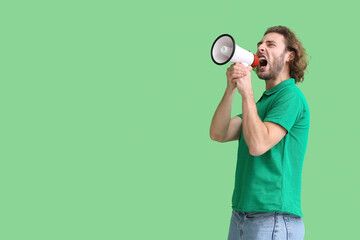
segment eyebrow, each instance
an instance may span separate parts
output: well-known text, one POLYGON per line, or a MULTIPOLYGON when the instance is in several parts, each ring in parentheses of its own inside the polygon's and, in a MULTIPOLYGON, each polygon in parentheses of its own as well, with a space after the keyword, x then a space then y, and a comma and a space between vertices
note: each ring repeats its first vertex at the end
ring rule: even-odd
MULTIPOLYGON (((271 40, 267 40, 269 41, 266 41, 266 43, 272 43, 276 44, 276 42, 271 40)), ((264 42, 261 41, 259 42, 258 42, 257 46, 258 46, 264 42)))

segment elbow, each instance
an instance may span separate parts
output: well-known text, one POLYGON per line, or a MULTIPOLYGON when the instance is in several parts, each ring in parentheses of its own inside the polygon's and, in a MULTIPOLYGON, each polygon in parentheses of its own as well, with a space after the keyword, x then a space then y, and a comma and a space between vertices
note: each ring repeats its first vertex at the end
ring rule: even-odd
POLYGON ((262 155, 267 151, 264 151, 264 149, 257 147, 259 148, 257 148, 251 147, 253 148, 249 148, 249 153, 253 156, 258 156, 262 155))
POLYGON ((210 135, 211 140, 216 141, 214 136, 210 135))
POLYGON ((210 135, 211 140, 218 142, 221 142, 219 143, 223 142, 220 138, 216 137, 217 136, 210 135))

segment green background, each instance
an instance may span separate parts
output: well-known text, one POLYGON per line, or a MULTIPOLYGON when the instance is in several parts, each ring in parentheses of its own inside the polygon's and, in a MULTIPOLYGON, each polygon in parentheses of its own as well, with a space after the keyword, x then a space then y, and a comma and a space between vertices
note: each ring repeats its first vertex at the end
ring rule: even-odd
MULTIPOLYGON (((358 138, 359 134, 357 97, 359 89, 358 5, 353 1, 135 1, 131 2, 111 1, 24 1, 0 2, 1 45, 0 98, 1 109, 0 240, 26 239, 226 239, 231 218, 231 200, 234 183, 237 149, 237 141, 222 144, 211 140, 209 134, 211 120, 226 88, 226 69, 231 65, 217 66, 210 59, 210 48, 216 37, 225 32, 233 35, 238 45, 253 52, 268 26, 285 25, 294 30, 302 41, 310 57, 310 62, 304 83, 298 85, 307 99, 311 113, 309 141, 303 169, 302 200, 306 240, 319 239, 354 239, 358 232, 359 175, 358 138)), ((252 72, 252 79, 256 101, 265 89, 265 83, 252 72)), ((232 116, 241 113, 241 97, 237 91, 232 106, 232 116)))

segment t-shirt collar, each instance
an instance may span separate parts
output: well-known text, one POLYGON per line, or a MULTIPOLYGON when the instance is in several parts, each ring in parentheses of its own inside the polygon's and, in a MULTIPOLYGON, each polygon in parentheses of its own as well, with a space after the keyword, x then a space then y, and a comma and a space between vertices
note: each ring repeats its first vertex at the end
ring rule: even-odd
POLYGON ((276 85, 268 91, 264 91, 263 95, 264 94, 265 94, 269 96, 270 95, 288 86, 293 85, 295 84, 295 80, 294 78, 290 78, 290 79, 285 80, 280 83, 276 85))

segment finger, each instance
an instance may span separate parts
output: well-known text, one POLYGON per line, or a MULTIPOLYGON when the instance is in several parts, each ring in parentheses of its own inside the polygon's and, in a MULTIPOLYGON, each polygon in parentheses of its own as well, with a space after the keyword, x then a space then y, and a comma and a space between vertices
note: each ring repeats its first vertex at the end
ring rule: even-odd
POLYGON ((241 64, 240 65, 234 66, 234 68, 232 69, 242 71, 246 70, 246 67, 241 64))
POLYGON ((241 77, 245 76, 245 75, 241 73, 236 73, 238 74, 232 74, 231 77, 234 78, 241 78, 241 77))
POLYGON ((239 83, 241 78, 238 77, 234 77, 234 79, 233 77, 231 81, 235 83, 235 82, 239 83))
POLYGON ((234 70, 229 72, 231 74, 243 74, 244 72, 240 70, 234 70))
POLYGON ((243 67, 237 63, 237 65, 235 65, 231 68, 236 69, 241 69, 243 67))
POLYGON ((230 71, 234 72, 238 72, 245 71, 243 69, 239 68, 235 68, 230 71))

